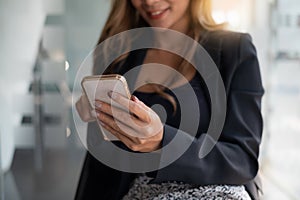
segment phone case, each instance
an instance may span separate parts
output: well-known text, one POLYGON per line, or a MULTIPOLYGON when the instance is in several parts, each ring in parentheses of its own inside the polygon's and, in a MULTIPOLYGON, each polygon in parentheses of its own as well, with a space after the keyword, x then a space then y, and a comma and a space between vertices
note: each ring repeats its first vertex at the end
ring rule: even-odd
MULTIPOLYGON (((110 74, 108 75, 102 75, 88 76, 83 79, 81 83, 83 90, 87 97, 92 108, 93 109, 95 109, 94 103, 96 99, 98 99, 105 102, 117 107, 119 107, 119 104, 111 100, 108 94, 109 91, 113 91, 118 93, 130 99, 131 95, 125 78, 122 76, 118 74, 110 74)), ((99 126, 103 134, 105 140, 120 140, 114 136, 114 135, 102 128, 102 126, 98 123, 99 126)))

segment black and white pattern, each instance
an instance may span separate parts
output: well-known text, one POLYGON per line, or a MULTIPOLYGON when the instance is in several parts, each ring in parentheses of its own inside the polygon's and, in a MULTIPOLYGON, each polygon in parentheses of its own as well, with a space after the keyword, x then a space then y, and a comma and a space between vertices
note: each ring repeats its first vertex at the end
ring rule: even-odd
POLYGON ((220 185, 216 185, 200 186, 178 182, 173 181, 159 184, 148 184, 151 179, 145 175, 141 175, 135 179, 133 184, 126 196, 122 200, 200 200, 237 200, 252 200, 248 194, 243 186, 220 185))

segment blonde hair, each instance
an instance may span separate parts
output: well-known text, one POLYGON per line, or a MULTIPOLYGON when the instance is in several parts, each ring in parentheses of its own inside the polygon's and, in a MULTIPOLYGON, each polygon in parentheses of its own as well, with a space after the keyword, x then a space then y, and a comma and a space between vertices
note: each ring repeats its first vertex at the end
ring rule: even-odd
MULTIPOLYGON (((127 30, 140 27, 144 27, 148 26, 142 17, 141 17, 133 6, 130 0, 112 0, 111 10, 98 42, 99 44, 109 37, 127 30)), ((212 17, 211 12, 212 7, 211 4, 211 0, 190 0, 189 11, 191 22, 191 30, 193 30, 194 40, 199 36, 200 32, 206 30, 210 31, 219 30, 224 28, 225 24, 216 24, 212 17)))
MULTIPOLYGON (((149 26, 132 5, 131 0, 112 0, 111 3, 112 3, 110 12, 107 20, 105 24, 97 44, 98 45, 105 40, 110 37, 124 31, 136 28, 149 26)), ((198 41, 200 38, 202 33, 206 31, 213 31, 217 30, 224 29, 225 24, 216 24, 212 16, 211 10, 212 12, 211 0, 190 0, 188 11, 190 19, 190 29, 192 32, 191 34, 193 38, 198 41)), ((173 98, 169 95, 163 92, 160 86, 157 86, 155 89, 157 93, 170 101, 173 105, 175 112, 176 110, 176 103, 173 98)), ((114 63, 103 73, 112 73, 113 69, 114 63)), ((124 55, 117 59, 115 63, 123 60, 123 62, 128 55, 124 55)), ((97 65, 94 65, 94 73, 96 73, 96 69, 97 65)), ((186 64, 186 62, 183 62, 182 65, 186 64)))

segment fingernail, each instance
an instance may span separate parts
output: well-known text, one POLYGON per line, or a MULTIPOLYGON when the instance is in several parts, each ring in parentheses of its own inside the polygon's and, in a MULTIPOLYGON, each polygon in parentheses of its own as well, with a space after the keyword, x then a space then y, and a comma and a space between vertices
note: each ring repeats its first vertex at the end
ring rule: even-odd
POLYGON ((100 117, 100 112, 96 111, 96 116, 99 117, 100 117))
POLYGON ((100 125, 104 126, 105 124, 101 121, 99 121, 100 125))
POLYGON ((109 97, 112 98, 112 91, 109 91, 108 94, 109 97))
POLYGON ((97 101, 95 103, 95 107, 100 108, 101 108, 102 105, 103 104, 97 101))
POLYGON ((134 101, 139 101, 139 100, 136 96, 132 95, 134 101))
POLYGON ((91 116, 95 118, 97 117, 97 114, 95 110, 92 110, 91 112, 91 116))
POLYGON ((112 98, 112 99, 116 99, 117 95, 117 93, 110 91, 109 93, 108 91, 108 96, 112 98))

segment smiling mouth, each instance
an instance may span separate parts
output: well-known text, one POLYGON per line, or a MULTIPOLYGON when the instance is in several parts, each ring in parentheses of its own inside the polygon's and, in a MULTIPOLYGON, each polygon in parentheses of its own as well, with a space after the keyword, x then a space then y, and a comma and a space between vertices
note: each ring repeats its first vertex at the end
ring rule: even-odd
POLYGON ((147 12, 148 16, 152 19, 158 19, 162 17, 167 10, 169 10, 169 8, 167 8, 162 10, 151 12, 147 12))

